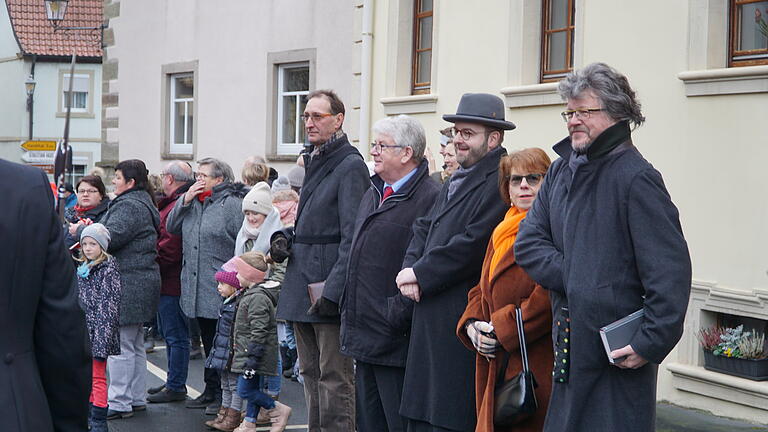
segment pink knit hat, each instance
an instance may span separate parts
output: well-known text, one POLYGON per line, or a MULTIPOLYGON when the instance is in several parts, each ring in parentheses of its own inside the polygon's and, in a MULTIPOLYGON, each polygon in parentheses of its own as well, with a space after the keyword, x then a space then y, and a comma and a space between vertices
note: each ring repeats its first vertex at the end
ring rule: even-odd
POLYGON ((241 289, 239 281, 237 277, 237 273, 233 271, 219 271, 215 273, 215 279, 220 282, 227 284, 237 289, 237 290, 241 289))

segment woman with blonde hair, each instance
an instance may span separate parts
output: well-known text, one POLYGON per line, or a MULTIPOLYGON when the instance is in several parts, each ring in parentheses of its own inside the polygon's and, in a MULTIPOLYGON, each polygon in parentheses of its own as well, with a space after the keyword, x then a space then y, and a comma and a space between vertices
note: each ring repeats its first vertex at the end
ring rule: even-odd
POLYGON ((476 432, 507 431, 542 431, 551 391, 553 356, 551 338, 552 315, 547 291, 531 279, 515 261, 513 248, 520 223, 533 204, 551 161, 545 152, 538 148, 529 148, 511 153, 500 161, 499 174, 499 188, 502 198, 510 207, 503 220, 494 230, 485 255, 480 282, 468 293, 468 305, 457 326, 457 335, 467 348, 476 352, 476 399, 477 421, 476 432), (495 386, 499 369, 508 357, 504 378, 507 382, 522 371, 522 360, 516 323, 515 309, 521 307, 529 365, 539 385, 534 392, 539 406, 534 414, 509 427, 494 426, 495 386))

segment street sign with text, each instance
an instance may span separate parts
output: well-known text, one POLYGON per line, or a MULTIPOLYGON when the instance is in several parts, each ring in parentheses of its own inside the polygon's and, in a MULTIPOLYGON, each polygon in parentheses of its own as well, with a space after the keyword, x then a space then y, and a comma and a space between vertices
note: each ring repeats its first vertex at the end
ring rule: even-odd
POLYGON ((26 141, 20 146, 24 149, 30 151, 56 151, 56 141, 26 141))

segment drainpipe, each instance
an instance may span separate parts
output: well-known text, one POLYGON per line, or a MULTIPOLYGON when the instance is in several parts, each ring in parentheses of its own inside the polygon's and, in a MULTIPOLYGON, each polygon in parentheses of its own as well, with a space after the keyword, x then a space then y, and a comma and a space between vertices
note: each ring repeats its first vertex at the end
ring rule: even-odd
POLYGON ((373 48, 372 44, 373 32, 372 34, 374 0, 363 0, 363 7, 362 34, 362 62, 361 66, 360 119, 359 125, 360 129, 360 145, 361 149, 367 149, 370 141, 370 117, 371 95, 371 72, 372 52, 373 48))

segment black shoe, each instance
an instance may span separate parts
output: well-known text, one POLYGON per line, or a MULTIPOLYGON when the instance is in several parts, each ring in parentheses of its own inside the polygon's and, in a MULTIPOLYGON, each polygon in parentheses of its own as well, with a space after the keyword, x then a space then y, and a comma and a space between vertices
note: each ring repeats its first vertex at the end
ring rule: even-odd
POLYGON ((165 388, 162 390, 154 394, 150 395, 147 399, 148 402, 153 403, 163 403, 181 401, 186 400, 186 391, 175 391, 165 388))
POLYGON ((187 408, 194 409, 204 409, 214 401, 215 397, 211 394, 204 393, 194 399, 188 400, 185 405, 187 408))
POLYGON ((123 419, 132 417, 134 415, 133 411, 117 411, 109 409, 108 410, 106 418, 108 420, 123 419))
POLYGON ((149 388, 147 391, 147 392, 149 395, 153 395, 161 391, 165 388, 165 384, 161 384, 161 385, 154 387, 149 388))
POLYGON ((210 404, 205 408, 205 414, 208 415, 217 415, 218 412, 221 406, 221 398, 217 398, 210 404))
POLYGON ((141 405, 132 405, 132 410, 135 414, 135 412, 146 411, 147 409, 146 403, 141 405))

